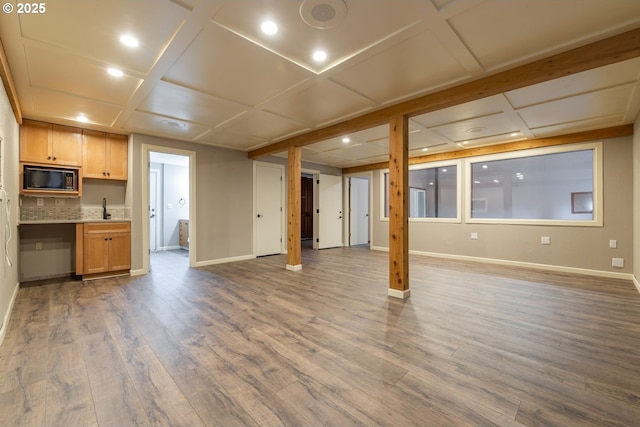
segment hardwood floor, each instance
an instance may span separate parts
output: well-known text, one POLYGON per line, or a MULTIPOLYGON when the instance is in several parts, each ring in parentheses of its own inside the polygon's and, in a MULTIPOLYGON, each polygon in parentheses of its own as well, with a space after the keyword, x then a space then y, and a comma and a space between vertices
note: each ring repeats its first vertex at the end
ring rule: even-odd
POLYGON ((406 302, 387 297, 387 254, 360 248, 342 248, 319 251, 303 250, 303 271, 285 271, 285 255, 194 269, 187 268, 184 256, 173 263, 171 253, 156 255, 151 275, 21 287, 0 356, 0 426, 145 426, 256 425, 521 426, 631 426, 640 424, 640 295, 631 282, 419 257, 410 258, 411 296, 406 302))

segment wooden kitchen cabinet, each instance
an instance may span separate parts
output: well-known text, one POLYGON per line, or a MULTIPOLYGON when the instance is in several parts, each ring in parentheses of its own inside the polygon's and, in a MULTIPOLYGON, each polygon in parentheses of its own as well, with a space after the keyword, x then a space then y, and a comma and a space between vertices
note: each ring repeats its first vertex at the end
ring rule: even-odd
POLYGON ((26 163, 31 163, 57 165, 78 166, 82 166, 82 131, 78 128, 28 120, 24 120, 20 128, 20 161, 26 163))
POLYGON ((76 237, 76 274, 86 277, 97 277, 116 274, 126 274, 131 267, 131 241, 130 222, 97 222, 91 223, 77 224, 76 237))
POLYGON ((128 139, 126 135, 107 134, 107 133, 88 130, 83 130, 82 140, 83 150, 83 176, 86 178, 92 178, 116 180, 127 180, 128 176, 128 139))

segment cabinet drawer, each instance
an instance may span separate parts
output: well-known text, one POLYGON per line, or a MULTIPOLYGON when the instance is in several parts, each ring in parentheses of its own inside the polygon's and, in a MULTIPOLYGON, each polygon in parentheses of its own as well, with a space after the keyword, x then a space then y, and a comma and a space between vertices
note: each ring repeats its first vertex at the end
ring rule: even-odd
POLYGON ((118 233, 123 232, 127 233, 130 232, 131 226, 130 222, 99 222, 95 223, 84 223, 84 234, 101 233, 112 233, 116 232, 118 233))

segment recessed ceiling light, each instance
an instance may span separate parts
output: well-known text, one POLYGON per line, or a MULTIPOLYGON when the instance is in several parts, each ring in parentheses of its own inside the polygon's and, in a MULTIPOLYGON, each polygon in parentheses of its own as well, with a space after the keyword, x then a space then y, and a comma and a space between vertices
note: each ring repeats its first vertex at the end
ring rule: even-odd
POLYGON ((509 135, 513 137, 520 135, 520 132, 514 132, 509 135))
POLYGON ((261 25, 261 29, 265 34, 272 35, 277 33, 278 31, 278 27, 276 23, 272 21, 264 21, 261 25))
POLYGON ((428 151, 428 148, 422 148, 423 153, 424 152, 428 151))
POLYGON ((495 183, 499 183, 501 182, 497 179, 494 179, 493 182, 495 183))
POLYGON ((327 58, 327 54, 325 51, 321 50, 318 50, 314 52, 312 58, 317 62, 322 62, 326 60, 327 58))
POLYGON ((443 167, 442 172, 447 172, 447 170, 448 169, 444 168, 443 167))
POLYGON ((130 35, 122 35, 120 38, 121 43, 129 47, 137 47, 139 46, 139 42, 134 36, 130 35))
POLYGON ((121 77, 125 74, 120 70, 115 68, 108 68, 107 72, 112 76, 117 77, 121 77))
POLYGON ((77 116, 75 120, 79 122, 86 123, 88 122, 88 118, 83 114, 81 114, 77 116))
POLYGON ((342 142, 346 144, 350 142, 351 141, 349 137, 344 137, 343 139, 342 137, 342 142))
POLYGON ((475 179, 474 184, 480 184, 480 181, 476 180, 475 179))
POLYGON ((465 145, 469 144, 469 141, 463 141, 462 144, 465 145))
POLYGON ((484 169, 487 169, 488 167, 488 165, 484 164, 486 165, 482 165, 483 170, 484 169))

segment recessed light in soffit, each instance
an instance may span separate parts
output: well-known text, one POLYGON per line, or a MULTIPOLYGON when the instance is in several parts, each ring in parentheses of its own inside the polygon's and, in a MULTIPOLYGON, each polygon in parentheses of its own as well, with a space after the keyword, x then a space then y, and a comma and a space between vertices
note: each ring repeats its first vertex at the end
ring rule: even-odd
POLYGON ((346 3, 342 0, 304 0, 300 7, 299 12, 302 19, 306 24, 314 28, 321 29, 326 29, 335 27, 343 21, 347 14, 347 8, 346 3))

